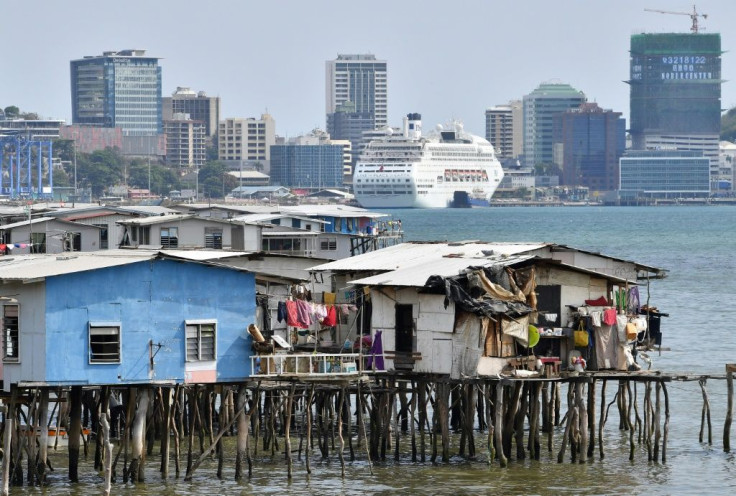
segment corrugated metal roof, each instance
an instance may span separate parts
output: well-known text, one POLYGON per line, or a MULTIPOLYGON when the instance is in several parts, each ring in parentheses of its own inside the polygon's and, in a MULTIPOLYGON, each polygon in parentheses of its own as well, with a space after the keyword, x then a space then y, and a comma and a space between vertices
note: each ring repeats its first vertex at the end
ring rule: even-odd
POLYGON ((199 218, 192 214, 170 214, 172 215, 157 216, 145 217, 118 221, 119 224, 136 225, 150 225, 183 221, 187 219, 196 218, 203 220, 216 220, 212 219, 199 218))
POLYGON ((416 264, 385 273, 351 281, 352 284, 375 286, 414 286, 419 287, 424 286, 430 276, 437 275, 445 278, 459 275, 471 267, 484 267, 497 265, 506 266, 534 258, 533 254, 516 256, 484 258, 441 258, 422 261, 416 264))
POLYGON ((204 250, 199 249, 195 250, 159 250, 162 255, 194 261, 213 261, 228 258, 250 255, 257 252, 224 251, 222 250, 204 250))
POLYGON ((425 260, 438 260, 448 256, 454 256, 460 258, 484 258, 495 255, 514 255, 544 248, 547 243, 479 243, 475 242, 459 243, 428 243, 406 242, 397 245, 355 256, 316 266, 310 269, 316 271, 328 270, 335 271, 386 271, 399 269, 407 265, 414 265, 418 262, 425 260))
POLYGON ((26 281, 67 274, 123 265, 152 259, 157 256, 157 252, 140 250, 107 250, 95 252, 77 252, 60 255, 29 255, 0 257, 0 281, 26 281))
MULTIPOLYGON (((70 221, 53 217, 41 217, 39 218, 32 219, 30 223, 33 225, 44 223, 52 221, 61 223, 66 224, 71 224, 79 226, 80 224, 70 221)), ((18 222, 4 225, 0 225, 0 230, 5 230, 30 225, 28 220, 18 222)), ((87 227, 97 227, 99 230, 99 226, 88 225, 87 227)))

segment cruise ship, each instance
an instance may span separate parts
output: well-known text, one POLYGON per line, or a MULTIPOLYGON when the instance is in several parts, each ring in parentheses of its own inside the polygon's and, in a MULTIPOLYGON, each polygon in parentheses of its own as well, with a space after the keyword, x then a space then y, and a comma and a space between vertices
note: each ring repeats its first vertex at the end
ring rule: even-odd
POLYGON ((421 114, 411 113, 404 118, 403 135, 389 130, 384 137, 372 141, 367 145, 356 164, 353 180, 355 198, 363 208, 443 208, 453 206, 453 201, 463 197, 466 202, 471 198, 489 200, 497 188, 504 174, 491 144, 484 139, 464 132, 461 124, 455 123, 445 127, 439 126, 436 132, 426 137, 422 136, 421 114))

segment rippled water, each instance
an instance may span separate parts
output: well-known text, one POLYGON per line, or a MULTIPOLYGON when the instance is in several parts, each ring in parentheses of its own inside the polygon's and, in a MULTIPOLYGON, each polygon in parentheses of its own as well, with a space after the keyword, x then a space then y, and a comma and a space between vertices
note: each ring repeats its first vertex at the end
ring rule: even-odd
MULTIPOLYGON (((347 463, 345 480, 340 477, 340 465, 336 455, 325 461, 316 456, 312 460, 312 476, 307 476, 303 460, 294 462, 294 477, 288 481, 283 456, 256 459, 252 480, 234 483, 234 455, 230 456, 222 482, 215 477, 215 463, 205 462, 190 484, 181 480, 160 481, 155 458, 147 462, 147 483, 140 485, 113 485, 113 494, 156 494, 179 495, 204 494, 508 494, 728 494, 736 491, 736 457, 722 451, 723 424, 726 406, 724 380, 708 382, 713 418, 713 447, 698 443, 702 398, 698 384, 674 382, 669 385, 672 415, 666 464, 648 462, 645 447, 637 447, 634 463, 628 461, 628 435, 618 431, 618 416, 613 408, 604 433, 606 457, 582 465, 569 463, 569 448, 565 463, 555 462, 559 443, 556 439, 554 453, 546 452, 546 436, 542 434, 542 461, 512 461, 506 470, 486 461, 484 434, 476 434, 478 458, 472 462, 456 457, 446 464, 412 463, 407 453, 400 461, 369 465, 363 452, 358 454, 358 461, 347 463)), ((652 282, 651 303, 671 315, 663 320, 664 346, 672 349, 654 357, 655 367, 664 371, 700 374, 723 374, 725 363, 736 362, 736 321, 733 301, 736 297, 735 270, 736 208, 732 207, 555 207, 535 208, 514 207, 508 208, 391 211, 395 218, 400 218, 410 240, 547 241, 570 245, 671 270, 668 279, 652 282)), ((74 485, 67 484, 64 454, 53 455, 56 469, 47 488, 13 488, 10 494, 99 494, 101 480, 87 463, 81 467, 82 483, 74 485)), ((608 384, 607 401, 612 401, 615 386, 608 384)), ((406 452, 410 441, 401 440, 406 452)), ((232 439, 226 439, 230 450, 232 439)))

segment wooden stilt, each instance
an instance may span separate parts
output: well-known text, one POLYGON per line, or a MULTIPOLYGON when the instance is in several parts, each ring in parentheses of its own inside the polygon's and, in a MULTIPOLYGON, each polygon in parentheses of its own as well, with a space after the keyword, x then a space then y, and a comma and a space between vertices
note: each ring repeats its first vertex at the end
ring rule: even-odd
POLYGON ((110 416, 109 407, 109 395, 104 393, 103 397, 107 397, 108 401, 103 401, 103 407, 100 416, 100 422, 102 435, 103 457, 103 492, 104 496, 109 496, 111 491, 112 467, 113 444, 110 441, 110 425, 109 420, 110 416))
POLYGON ((40 486, 46 483, 46 471, 48 456, 48 421, 47 423, 48 412, 49 390, 44 387, 41 391, 39 410, 39 426, 40 430, 38 460, 36 464, 36 469, 40 486))
MULTIPOLYGON (((511 434, 513 433, 516 445, 516 454, 517 460, 522 460, 526 458, 524 439, 524 425, 527 414, 527 409, 529 405, 530 386, 530 382, 517 382, 515 385, 514 393, 509 406, 509 420, 513 420, 513 424, 507 423, 504 427, 505 432, 508 437, 508 441, 504 440, 504 446, 505 454, 510 458, 511 444, 511 434)), ((531 430, 529 440, 531 441, 531 430)))
POLYGON ((661 383, 660 381, 656 381, 656 406, 654 420, 655 431, 654 444, 654 462, 658 461, 659 457, 659 453, 660 447, 659 443, 661 438, 661 432, 660 428, 661 422, 661 407, 660 403, 661 383))
POLYGON ((727 390, 727 410, 724 425, 723 443, 725 452, 730 452, 730 434, 733 415, 733 398, 734 394, 733 377, 734 371, 736 371, 736 364, 726 364, 727 390))
POLYGON ((338 456, 340 461, 341 471, 341 477, 344 478, 345 476, 345 467, 344 452, 345 446, 343 432, 343 410, 345 402, 346 392, 346 388, 343 386, 340 391, 339 395, 338 416, 337 414, 338 424, 337 430, 339 438, 339 445, 338 456))
POLYGON ((605 415, 606 397, 606 392, 607 380, 603 378, 601 389, 601 404, 600 409, 599 430, 598 434, 599 446, 599 456, 602 461, 605 456, 604 452, 603 431, 603 427, 605 423, 605 415))
POLYGON ((420 460, 423 464, 426 460, 426 450, 425 437, 427 418, 427 384, 422 380, 418 380, 418 396, 419 406, 418 425, 419 429, 420 455, 420 460))
POLYGON ((632 406, 636 406, 636 398, 632 394, 631 381, 627 381, 627 391, 629 398, 629 404, 628 409, 626 415, 629 431, 629 443, 630 447, 629 460, 634 461, 635 447, 634 439, 635 435, 635 427, 631 420, 631 416, 632 406))
POLYGON ((412 380, 411 385, 411 398, 409 407, 410 409, 410 428, 411 444, 412 462, 417 462, 417 448, 416 439, 415 418, 417 402, 417 385, 416 381, 412 380))
MULTIPOLYGON (((560 450, 558 454, 558 463, 562 463, 564 460, 564 456, 566 448, 568 442, 570 442, 572 432, 573 418, 572 412, 573 408, 572 394, 573 388, 570 384, 567 397, 568 401, 568 412, 566 415, 567 418, 561 445, 560 450)), ((574 451, 574 447, 571 445, 571 451, 574 451)))
MULTIPOLYGON (((312 406, 314 401, 315 391, 315 385, 312 383, 310 390, 309 398, 305 406, 307 419, 306 432, 306 442, 305 461, 307 474, 311 474, 311 469, 312 439, 312 406)), ((360 397, 360 392, 358 394, 360 397)))
POLYGON ((707 379, 702 377, 699 381, 703 398, 703 407, 701 415, 701 425, 699 437, 699 442, 703 443, 705 423, 707 419, 708 435, 708 444, 712 446, 712 427, 710 405, 708 394, 706 387, 707 379))
POLYGON ((145 388, 140 392, 138 403, 131 433, 131 449, 130 480, 133 482, 144 482, 145 479, 143 467, 143 454, 144 440, 146 428, 146 419, 150 398, 150 390, 145 388))
POLYGON ((11 384, 11 399, 9 404, 5 413, 5 429, 3 443, 2 478, 2 495, 7 496, 9 492, 10 473, 11 469, 10 463, 12 458, 11 453, 11 443, 13 439, 13 433, 15 429, 15 409, 17 400, 18 392, 17 386, 11 384))
POLYGON ((79 451, 80 447, 81 427, 82 391, 81 386, 72 386, 70 396, 70 424, 68 434, 69 478, 71 482, 78 482, 79 478, 78 471, 79 451))
POLYGON ((585 395, 583 394, 584 386, 584 382, 580 381, 576 383, 576 391, 579 419, 579 424, 580 440, 578 449, 580 457, 579 460, 580 463, 587 463, 589 430, 588 419, 588 410, 585 401, 585 395))
POLYGON ((662 463, 666 463, 666 452, 669 430, 670 413, 669 406, 669 398, 667 389, 666 384, 662 381, 662 389, 664 397, 665 407, 665 419, 663 436, 662 445, 662 463))
POLYGON ((503 468, 507 467, 508 460, 504 453, 503 444, 503 400, 504 388, 501 381, 498 381, 495 386, 496 390, 495 413, 495 450, 499 460, 500 466, 503 468))
POLYGON ((589 435, 588 452, 587 454, 589 459, 593 459, 595 450, 596 440, 596 419, 595 415, 596 411, 595 404, 596 380, 594 379, 588 383, 588 423, 589 435))
POLYGON ((284 444, 287 467, 287 478, 291 480, 293 467, 292 461, 291 444, 290 434, 292 419, 292 410, 296 388, 295 384, 291 384, 286 403, 285 410, 284 434, 285 434, 284 444))

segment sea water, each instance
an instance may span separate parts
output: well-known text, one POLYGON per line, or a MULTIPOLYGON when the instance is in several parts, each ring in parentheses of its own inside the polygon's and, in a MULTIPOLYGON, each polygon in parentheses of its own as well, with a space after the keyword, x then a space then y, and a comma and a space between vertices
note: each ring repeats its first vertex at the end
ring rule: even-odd
MULTIPOLYGON (((478 459, 470 461, 456 457, 446 464, 414 463, 406 452, 398 462, 368 463, 365 453, 357 452, 357 462, 347 462, 345 479, 341 478, 339 461, 334 450, 328 460, 312 457, 312 474, 307 476, 303 459, 294 463, 293 479, 288 480, 283 455, 256 457, 252 480, 234 482, 232 439, 225 440, 229 455, 222 481, 215 477, 216 463, 208 461, 200 467, 191 483, 173 479, 173 460, 170 480, 162 482, 157 471, 158 457, 148 460, 146 484, 113 484, 113 494, 355 494, 623 494, 732 494, 736 489, 736 457, 721 450, 726 400, 725 381, 709 380, 708 387, 713 417, 713 446, 698 442, 703 397, 696 382, 673 382, 669 384, 671 419, 666 463, 648 463, 646 448, 638 445, 633 463, 628 458, 628 433, 619 431, 615 405, 612 409, 604 434, 606 459, 596 456, 586 464, 570 464, 569 451, 563 464, 555 462, 560 438, 555 439, 554 453, 546 451, 546 437, 543 433, 541 461, 512 461, 505 470, 486 460, 482 433, 476 433, 478 459)), ((386 211, 401 221, 408 241, 459 240, 553 242, 617 257, 669 270, 668 278, 651 282, 649 295, 644 288, 640 296, 670 316, 662 319, 663 346, 671 350, 652 354, 655 369, 686 374, 723 374, 725 363, 736 363, 735 277, 736 207, 716 207, 522 207, 386 211)), ((50 485, 45 489, 11 488, 11 494, 99 494, 101 478, 91 469, 92 456, 80 466, 81 483, 73 485, 66 482, 65 452, 52 456, 57 470, 50 475, 50 485)), ((612 382, 607 389, 607 402, 612 400, 616 387, 612 382)), ((595 402, 600 409, 600 387, 595 402)))

